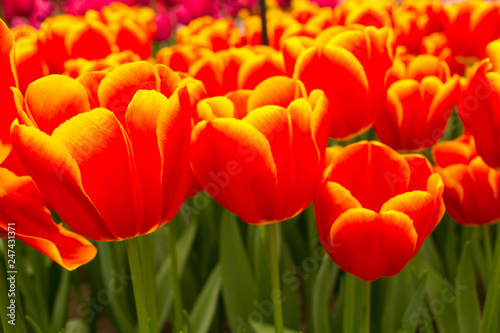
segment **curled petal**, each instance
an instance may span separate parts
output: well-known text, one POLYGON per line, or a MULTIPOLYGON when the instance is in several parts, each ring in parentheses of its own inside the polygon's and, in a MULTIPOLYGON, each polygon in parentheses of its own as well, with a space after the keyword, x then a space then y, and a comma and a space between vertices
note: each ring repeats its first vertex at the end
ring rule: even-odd
POLYGON ((363 208, 353 208, 342 214, 333 224, 330 235, 333 252, 333 258, 340 267, 347 272, 353 274, 366 281, 372 281, 380 277, 395 275, 400 272, 412 257, 418 237, 413 226, 412 220, 406 214, 394 211, 384 212, 379 214, 363 208))
POLYGON ((97 250, 88 240, 64 228, 61 224, 57 225, 53 222, 50 211, 47 207, 43 198, 30 177, 18 177, 6 169, 0 168, 0 219, 0 227, 6 233, 15 229, 15 236, 23 242, 38 251, 46 255, 63 267, 69 270, 75 269, 91 260, 95 257, 97 250))
POLYGON ((254 224, 273 221, 276 203, 276 169, 271 152, 271 147, 266 137, 253 126, 245 121, 225 118, 221 118, 208 122, 202 121, 195 126, 192 135, 192 166, 195 176, 208 193, 219 203, 242 218, 246 222, 254 224))

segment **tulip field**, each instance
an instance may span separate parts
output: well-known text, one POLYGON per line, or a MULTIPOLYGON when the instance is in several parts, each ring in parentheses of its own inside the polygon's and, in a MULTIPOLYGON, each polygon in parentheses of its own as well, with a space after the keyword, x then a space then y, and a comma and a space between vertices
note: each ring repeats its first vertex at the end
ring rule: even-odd
POLYGON ((416 0, 125 0, 117 3, 109 0, 0 0, 0 333, 500 333, 500 33, 500 2, 416 0))

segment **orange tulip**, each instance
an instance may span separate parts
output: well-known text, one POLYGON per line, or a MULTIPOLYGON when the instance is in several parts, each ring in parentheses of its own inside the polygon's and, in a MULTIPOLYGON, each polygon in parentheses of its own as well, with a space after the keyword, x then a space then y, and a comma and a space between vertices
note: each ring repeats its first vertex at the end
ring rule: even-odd
POLYGON ((15 51, 16 67, 19 83, 19 88, 24 94, 29 84, 37 79, 49 74, 49 68, 38 49, 38 42, 37 31, 30 27, 22 26, 12 29, 12 33, 16 36, 15 51))
POLYGON ((334 14, 338 25, 343 25, 348 26, 354 24, 360 24, 366 26, 372 26, 378 28, 392 26, 391 12, 394 5, 392 1, 349 0, 338 6, 334 10, 334 14))
POLYGON ((305 51, 309 47, 315 46, 315 40, 308 37, 299 36, 299 37, 294 36, 287 39, 284 44, 282 52, 285 66, 285 71, 287 76, 292 77, 294 70, 296 62, 301 53, 305 51))
MULTIPOLYGON (((194 127, 192 135, 192 168, 197 179, 207 192, 220 204, 239 216, 245 221, 252 224, 265 224, 281 221, 295 216, 304 210, 314 198, 323 180, 323 175, 328 129, 327 101, 322 91, 313 91, 308 98, 301 82, 285 77, 273 77, 259 84, 247 99, 247 114, 238 110, 229 98, 221 97, 197 104, 199 109, 203 107, 211 119, 201 121, 194 127)), ((240 102, 245 100, 244 93, 237 96, 230 94, 234 101, 241 97, 240 102)), ((240 107, 245 103, 237 103, 240 107)))
POLYGON ((443 10, 441 2, 434 0, 412 1, 406 0, 393 13, 394 27, 396 39, 396 45, 403 45, 409 49, 411 53, 418 54, 423 38, 431 33, 436 32, 441 30, 441 17, 443 10))
POLYGON ((440 79, 443 83, 450 79, 450 70, 447 63, 436 56, 426 54, 417 56, 413 56, 407 54, 395 57, 392 67, 387 74, 387 86, 389 86, 397 80, 410 79, 420 81, 427 76, 434 76, 440 79))
POLYGON ((9 131, 10 125, 16 117, 14 98, 10 88, 17 86, 17 74, 15 65, 14 44, 14 38, 5 23, 0 18, 0 99, 3 103, 2 108, 2 118, 0 122, 0 163, 7 158, 12 148, 9 131))
POLYGON ((23 124, 36 127, 47 134, 51 135, 55 128, 67 120, 78 114, 90 111, 90 106, 89 97, 84 86, 74 79, 60 75, 50 75, 35 81, 28 86, 24 100, 21 93, 15 89, 16 103, 19 121, 23 124))
POLYGON ((290 38, 295 36, 298 37, 304 37, 315 38, 320 32, 321 34, 322 29, 314 24, 302 24, 298 23, 289 26, 284 30, 280 38, 279 43, 279 50, 282 50, 286 41, 290 38))
MULTIPOLYGON (((59 85, 57 86, 80 91, 67 96, 80 96, 76 98, 58 98, 59 106, 66 106, 66 112, 56 113, 49 109, 42 107, 38 118, 33 115, 33 122, 38 128, 15 123, 11 130, 16 151, 40 190, 51 206, 68 225, 79 234, 95 240, 115 240, 126 239, 151 232, 167 222, 176 214, 184 200, 188 184, 190 147, 191 107, 186 85, 176 87, 181 78, 163 65, 154 66, 144 61, 124 65, 112 71, 101 80, 98 90, 98 96, 101 107, 84 113, 79 110, 89 108, 89 99, 86 89, 76 81, 72 88, 59 85), (59 125, 62 118, 70 119, 59 125)), ((32 89, 37 81, 28 88, 25 105, 33 113, 29 97, 38 91, 38 98, 33 98, 38 107, 44 102, 43 91, 51 82, 32 89)), ((57 80, 53 76, 46 80, 57 80)))
POLYGON ((139 55, 143 59, 150 57, 152 50, 152 40, 150 35, 145 31, 144 31, 140 25, 129 18, 110 25, 110 27, 116 37, 116 44, 121 51, 130 50, 139 55))
POLYGON ((190 45, 177 44, 173 46, 160 49, 157 54, 156 57, 158 63, 165 65, 175 71, 178 71, 188 73, 190 67, 199 57, 196 46, 190 45))
POLYGON ((445 211, 442 198, 443 184, 439 175, 434 173, 426 158, 420 155, 400 155, 382 143, 362 141, 332 153, 337 156, 329 157, 333 164, 329 178, 322 188, 315 201, 315 211, 318 230, 323 247, 340 268, 364 280, 372 281, 381 277, 394 275, 401 271, 408 262, 418 251, 423 243, 439 222, 445 211))
POLYGON ((189 74, 194 78, 204 83, 208 96, 220 96, 225 94, 238 88, 238 75, 240 68, 245 61, 251 57, 255 57, 255 53, 249 49, 245 48, 231 48, 228 50, 224 50, 213 53, 206 53, 193 63, 189 70, 189 74))
POLYGON ((478 152, 486 164, 493 168, 500 169, 500 133, 498 129, 500 128, 500 72, 493 71, 491 61, 485 60, 480 66, 471 80, 460 96, 457 102, 459 115, 467 131, 474 136, 477 149, 478 152))
POLYGON ((500 36, 500 11, 496 4, 480 1, 469 0, 465 2, 444 7, 444 18, 443 23, 444 27, 444 31, 448 39, 449 45, 455 55, 466 56, 481 57, 487 44, 500 36))
POLYGON ((435 144, 442 136, 460 90, 457 76, 444 83, 435 76, 427 76, 420 81, 408 79, 397 81, 389 87, 384 109, 373 125, 380 140, 395 150, 403 150, 407 151, 425 149, 435 144))
POLYGON ((467 60, 456 56, 452 51, 449 45, 448 39, 444 33, 440 32, 436 32, 424 37, 422 40, 421 49, 421 54, 427 54, 434 55, 443 60, 447 63, 450 69, 451 74, 455 74, 462 75, 465 71, 467 60))
POLYGON ((223 19, 215 20, 208 17, 203 17, 191 21, 188 26, 178 32, 176 36, 178 44, 189 44, 207 48, 214 51, 218 51, 228 49, 231 47, 238 47, 242 45, 242 39, 239 32, 231 21, 223 19))
POLYGON ((117 53, 110 53, 107 57, 103 59, 89 60, 81 58, 76 59, 72 59, 65 61, 64 66, 65 70, 64 74, 74 78, 76 78, 86 73, 93 71, 109 71, 112 69, 117 67, 122 64, 133 62, 141 60, 141 57, 129 50, 128 50, 117 53))
POLYGON ((497 193, 500 186, 500 173, 494 169, 488 167, 477 153, 475 147, 474 140, 471 136, 465 135, 453 141, 447 141, 439 143, 432 149, 432 155, 437 166, 436 170, 442 177, 445 188, 443 196, 447 211, 458 223, 471 226, 488 224, 500 221, 500 198, 497 193))
POLYGON ((324 91, 329 101, 330 123, 330 136, 339 139, 346 139, 354 136, 368 129, 381 111, 386 94, 385 83, 386 72, 392 64, 391 34, 387 27, 379 30, 369 27, 339 32, 322 48, 309 48, 298 57, 295 67, 294 78, 300 79, 305 85, 309 92, 315 89, 320 89, 324 91))
POLYGON ((16 233, 14 237, 36 250, 46 255, 66 269, 72 270, 90 261, 95 257, 97 250, 88 240, 64 228, 62 224, 56 225, 52 219, 49 208, 30 177, 25 176, 21 177, 17 176, 12 172, 0 166, 0 228, 4 233, 4 237, 8 237, 10 232, 16 233))
POLYGON ((64 72, 64 62, 70 58, 69 52, 66 46, 65 38, 71 28, 77 24, 81 23, 81 19, 70 15, 59 15, 55 17, 49 17, 41 24, 39 32, 38 41, 39 51, 41 55, 47 63, 52 74, 60 74, 64 72))
POLYGON ((285 66, 282 52, 274 52, 270 54, 260 54, 252 56, 245 60, 244 60, 239 69, 237 78, 238 84, 238 89, 253 89, 260 83, 266 79, 275 76, 280 76, 285 74, 285 66))
MULTIPOLYGON (((155 22, 155 13, 153 9, 148 7, 141 7, 129 6, 120 2, 114 2, 107 6, 106 6, 101 9, 101 13, 97 13, 100 20, 104 23, 110 26, 114 23, 130 20, 137 24, 139 29, 147 34, 150 41, 156 33, 157 28, 155 22)), ((87 11, 86 20, 90 11, 87 11)))

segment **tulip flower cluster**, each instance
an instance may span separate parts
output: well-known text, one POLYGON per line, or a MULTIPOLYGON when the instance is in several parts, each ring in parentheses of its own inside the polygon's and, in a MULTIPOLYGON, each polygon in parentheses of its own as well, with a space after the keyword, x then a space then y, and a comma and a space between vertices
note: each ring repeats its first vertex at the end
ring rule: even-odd
MULTIPOLYGON (((45 18, 37 28, 23 25, 10 28, 0 19, 0 98, 2 104, 0 128, 0 227, 8 239, 0 248, 8 259, 0 262, 0 290, 6 289, 3 273, 16 270, 10 236, 15 226, 15 237, 33 249, 23 248, 23 257, 30 257, 23 270, 22 288, 30 289, 32 271, 46 271, 33 248, 63 267, 57 295, 40 293, 32 299, 22 290, 28 316, 19 319, 40 331, 64 328, 69 294, 69 270, 93 266, 89 281, 109 279, 125 260, 124 242, 134 286, 124 285, 105 305, 119 332, 159 333, 168 321, 174 332, 207 332, 211 331, 254 332, 285 332, 285 327, 319 333, 334 331, 355 332, 424 331, 429 324, 435 332, 495 332, 499 329, 500 231, 492 228, 500 219, 500 4, 473 0, 449 5, 436 1, 348 0, 336 6, 297 0, 288 7, 271 0, 261 9, 255 1, 162 3, 147 8, 147 2, 64 4, 67 13, 45 18), (469 288, 438 310, 432 308, 447 279, 469 288), (172 29, 160 23, 163 14, 187 25, 177 28, 173 45, 161 48, 156 41, 172 29), (126 290, 133 290, 138 324, 128 311, 126 290), (296 267, 312 258, 322 266, 305 273, 296 267), (33 315, 46 299, 55 311, 50 322, 47 310, 33 315), (168 223, 181 215, 189 224, 168 223), (381 299, 370 299, 372 286, 381 299), (162 232, 168 227, 166 251, 162 232), (434 316, 421 315, 419 305, 434 316), (331 299, 338 305, 332 318, 331 299), (384 310, 370 314, 370 305, 384 310), (176 241, 174 230, 185 231, 176 241), (217 311, 221 294, 224 307, 217 311)), ((92 328, 95 312, 84 328, 92 328)), ((5 6, 6 14, 12 15, 13 7, 5 6)), ((11 332, 2 316, 4 331, 11 332)), ((11 296, 0 296, 7 305, 11 296)))

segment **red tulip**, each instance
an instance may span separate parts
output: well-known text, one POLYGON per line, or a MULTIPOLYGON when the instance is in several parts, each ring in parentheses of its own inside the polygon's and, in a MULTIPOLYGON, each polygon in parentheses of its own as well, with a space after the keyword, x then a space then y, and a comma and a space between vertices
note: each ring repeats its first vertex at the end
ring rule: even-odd
POLYGON ((379 30, 370 27, 340 32, 332 38, 323 49, 309 48, 298 57, 295 67, 294 78, 300 79, 304 84, 309 92, 315 89, 320 89, 324 91, 329 101, 330 123, 330 136, 339 139, 346 139, 354 136, 368 129, 381 111, 386 94, 385 81, 386 72, 392 64, 392 54, 390 30, 385 28, 379 30))
POLYGON ((5 23, 0 18, 0 99, 3 103, 2 108, 2 117, 0 123, 0 163, 8 156, 12 148, 9 131, 10 125, 16 116, 14 100, 14 97, 10 88, 17 86, 17 76, 15 64, 14 43, 14 38, 5 23))
POLYGON ((208 96, 220 96, 234 90, 238 89, 238 77, 240 68, 245 60, 255 56, 254 52, 245 48, 231 48, 228 50, 224 50, 214 53, 206 53, 193 63, 189 70, 189 74, 196 79, 203 82, 207 91, 208 96))
POLYGON ((427 76, 420 81, 408 79, 397 81, 389 87, 384 109, 375 122, 374 127, 378 137, 384 143, 396 150, 402 150, 406 151, 426 149, 435 144, 442 136, 459 92, 460 88, 457 76, 444 83, 435 76, 427 76))
POLYGON ((441 142, 434 147, 432 153, 436 165, 436 170, 442 177, 445 188, 443 196, 447 211, 451 217, 461 224, 472 226, 494 223, 500 221, 500 198, 497 193, 500 186, 500 172, 487 166, 477 154, 473 138, 466 135, 452 141, 441 142))
MULTIPOLYGON (((35 118, 38 128, 14 124, 11 130, 16 150, 36 184, 50 205, 71 228, 80 234, 96 240, 120 240, 152 232, 172 218, 176 214, 184 200, 188 184, 190 147, 191 107, 186 85, 176 88, 180 78, 166 67, 141 62, 124 65, 110 72, 100 83, 98 93, 100 105, 110 109, 100 108, 79 114, 77 107, 68 107, 68 112, 54 117, 63 118, 78 113, 65 122, 54 127, 55 121, 45 118, 43 124, 35 118)), ((87 93, 82 85, 85 100, 81 102, 88 107, 87 93)), ((31 85, 26 93, 28 102, 31 85)))
POLYGON ((486 45, 498 37, 500 33, 500 11, 496 4, 480 1, 467 1, 462 3, 459 3, 444 7, 444 18, 443 22, 444 28, 444 32, 447 36, 450 47, 454 54, 462 56, 466 56, 481 57, 486 45))
POLYGON ((448 64, 443 60, 436 56, 426 54, 417 56, 413 56, 406 54, 395 57, 392 68, 390 70, 387 74, 387 86, 389 86, 397 80, 410 79, 420 81, 427 76, 434 76, 440 79, 444 84, 451 76, 448 64))
POLYGON ((500 131, 498 130, 500 127, 500 72, 493 71, 491 63, 486 59, 480 66, 464 91, 460 96, 457 102, 459 115, 467 131, 474 136, 476 146, 479 154, 487 165, 493 168, 500 169, 500 131))
POLYGON ((37 31, 33 29, 31 31, 23 27, 23 31, 15 32, 19 37, 16 37, 15 50, 15 60, 19 83, 19 88, 23 94, 24 94, 29 84, 37 79, 49 74, 49 69, 46 63, 38 49, 38 44, 37 31))
POLYGON ((382 143, 362 141, 340 150, 336 149, 336 156, 328 158, 334 163, 330 175, 315 201, 315 209, 318 231, 324 248, 340 268, 364 280, 371 281, 381 277, 396 275, 418 251, 425 240, 437 225, 444 213, 444 207, 442 198, 443 184, 439 175, 434 173, 426 158, 420 155, 400 155, 382 143))
MULTIPOLYGON (((234 103, 226 98, 220 98, 216 101, 206 103, 213 117, 207 121, 201 121, 194 127, 192 137, 192 168, 197 179, 207 192, 219 203, 251 224, 264 224, 285 220, 298 214, 306 208, 314 198, 323 180, 323 176, 328 126, 327 101, 322 91, 313 91, 307 99, 302 83, 286 77, 273 77, 259 84, 247 99, 248 114, 241 119, 236 119, 236 113, 227 114, 227 105, 234 103)), ((202 100, 198 108, 204 105, 202 100)))
POLYGON ((393 13, 394 26, 397 45, 403 45, 409 49, 412 53, 417 54, 419 53, 421 43, 423 38, 431 33, 436 32, 441 30, 441 18, 443 11, 443 6, 440 1, 432 0, 411 1, 407 0, 402 2, 401 6, 396 9, 393 13))
POLYGON ((0 228, 4 233, 4 237, 8 237, 10 231, 19 240, 36 250, 46 255, 66 269, 72 270, 90 261, 95 257, 97 250, 88 240, 64 228, 62 224, 56 225, 53 221, 47 204, 30 177, 25 176, 21 177, 17 176, 12 172, 0 166, 0 228))

